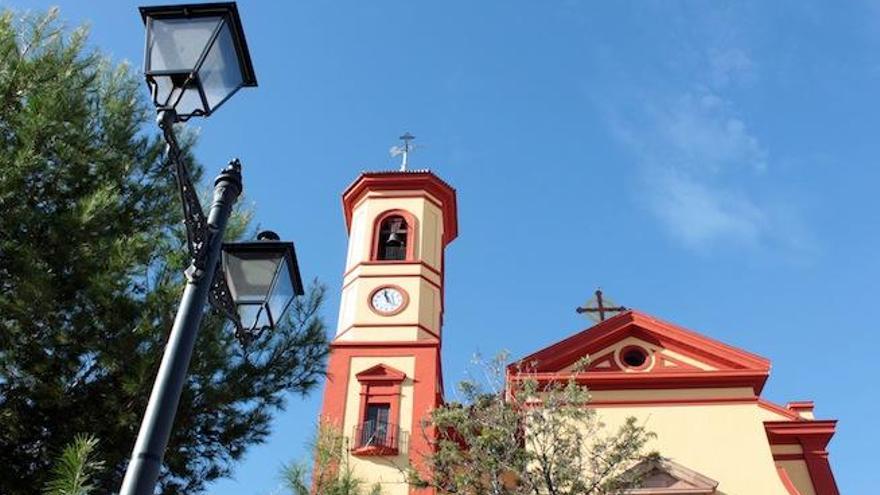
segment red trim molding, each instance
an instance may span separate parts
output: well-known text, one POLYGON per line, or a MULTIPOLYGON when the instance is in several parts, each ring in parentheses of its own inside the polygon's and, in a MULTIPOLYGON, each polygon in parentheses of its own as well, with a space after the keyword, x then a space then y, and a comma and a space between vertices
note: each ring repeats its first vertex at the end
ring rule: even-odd
POLYGON ((782 453, 773 454, 774 461, 786 461, 805 460, 803 453, 787 453, 789 454, 782 453))
POLYGON ((766 374, 749 370, 715 371, 702 371, 692 373, 672 372, 639 373, 625 372, 603 371, 576 373, 561 372, 537 373, 524 373, 520 375, 515 371, 510 374, 511 379, 515 380, 528 379, 536 379, 540 383, 546 383, 564 381, 573 378, 578 383, 594 390, 660 389, 691 388, 736 387, 751 387, 757 396, 760 392, 767 378, 766 374))
POLYGON ((758 396, 769 376, 770 364, 769 360, 722 343, 678 326, 664 322, 635 310, 629 310, 524 358, 508 367, 509 373, 514 375, 523 364, 532 365, 538 376, 546 375, 554 380, 564 376, 560 371, 585 356, 601 353, 626 338, 635 337, 652 345, 677 352, 712 366, 716 370, 688 369, 666 369, 655 366, 650 372, 638 373, 623 373, 595 370, 590 370, 577 376, 577 380, 595 389, 672 388, 678 387, 695 388, 746 386, 751 387, 758 396))
POLYGON ((764 423, 767 434, 771 444, 803 444, 805 440, 813 444, 825 448, 835 432, 836 426, 836 420, 816 420, 814 421, 765 421, 764 423))
POLYGON ((642 399, 620 400, 591 400, 585 405, 588 407, 646 407, 681 406, 708 405, 752 404, 756 403, 756 398, 752 397, 719 397, 717 398, 695 398, 677 399, 673 398, 667 399, 642 399))
MULTIPOLYGON (((359 410, 357 424, 363 424, 366 420, 367 405, 376 404, 387 404, 389 408, 389 424, 399 425, 400 409, 401 386, 406 377, 405 373, 383 364, 379 364, 354 375, 361 385, 359 410)), ((398 451, 397 447, 390 448, 386 447, 380 448, 373 446, 364 446, 351 450, 354 455, 368 456, 375 455, 397 455, 398 451)))
POLYGON ((771 445, 786 444, 800 444, 803 450, 803 458, 806 464, 817 495, 840 495, 828 459, 827 445, 835 433, 836 425, 836 420, 814 420, 812 421, 768 421, 764 422, 766 432, 771 445))
POLYGON ((792 411, 779 405, 762 398, 758 398, 758 406, 764 409, 775 413, 794 421, 800 420, 804 419, 799 416, 799 415, 792 411))
POLYGON ((619 350, 617 354, 617 359, 620 365, 627 369, 637 371, 643 371, 649 368, 655 361, 652 351, 642 346, 636 345, 627 345, 619 350), (644 356, 644 362, 638 366, 633 366, 625 362, 624 357, 630 351, 638 352, 644 356))
POLYGON ((659 362, 655 366, 654 370, 661 370, 671 372, 696 372, 703 371, 697 367, 685 362, 662 353, 658 353, 659 362), (671 363, 675 366, 667 366, 667 363, 671 363))
POLYGON ((737 348, 725 344, 674 324, 668 323, 636 310, 630 310, 617 315, 524 358, 519 362, 528 363, 537 362, 537 371, 557 371, 575 362, 586 354, 593 354, 610 346, 628 336, 633 336, 706 362, 720 369, 742 370, 746 369, 763 371, 769 374, 770 363, 767 359, 737 348))
POLYGON ((615 359, 613 353, 609 352, 591 361, 589 366, 587 367, 587 371, 595 372, 610 371, 622 371, 622 370, 615 359), (600 365, 608 362, 609 366, 603 367, 600 365))
POLYGON ((340 337, 355 328, 392 328, 415 327, 426 332, 433 337, 439 340, 440 336, 432 330, 425 326, 419 323, 381 323, 369 324, 360 323, 356 324, 353 324, 348 327, 337 335, 334 339, 333 343, 336 343, 340 337))
POLYGON ((421 274, 372 274, 368 275, 360 275, 342 286, 342 291, 355 282, 360 279, 379 278, 420 278, 432 286, 440 290, 442 295, 442 287, 433 280, 421 274))
MULTIPOLYGON (((404 356, 415 358, 415 366, 412 377, 407 376, 407 381, 403 384, 409 388, 411 379, 412 422, 400 425, 401 429, 409 433, 409 439, 398 455, 406 455, 412 467, 422 472, 428 469, 422 458, 414 453, 427 452, 432 448, 433 431, 430 427, 422 433, 422 422, 439 403, 442 381, 439 343, 425 344, 414 342, 384 342, 376 343, 333 345, 328 361, 321 420, 327 423, 341 426, 345 424, 346 398, 349 387, 359 387, 358 383, 349 383, 349 376, 352 382, 356 379, 350 373, 352 358, 360 357, 386 358, 404 356)), ((419 494, 432 493, 410 487, 409 494, 419 494)))
POLYGON ((786 408, 794 412, 800 417, 805 419, 809 419, 813 417, 812 414, 814 410, 814 401, 791 401, 786 404, 786 408))
POLYGON ((440 348, 440 342, 435 340, 428 340, 424 341, 333 341, 330 345, 330 349, 347 348, 376 348, 380 349, 389 348, 405 348, 410 347, 414 348, 425 347, 429 347, 440 348))
MULTIPOLYGON (((422 261, 390 260, 384 260, 380 261, 366 261, 360 262, 351 267, 350 269, 343 273, 343 279, 349 275, 356 269, 362 266, 391 265, 403 265, 407 264, 414 265, 420 265, 437 275, 442 277, 441 271, 434 267, 422 261)), ((359 277, 380 276, 388 276, 387 274, 381 275, 372 274, 370 275, 359 275, 359 277)), ((396 274, 393 276, 400 276, 402 275, 396 274)))
POLYGON ((458 234, 456 190, 430 171, 413 171, 411 172, 366 172, 361 174, 347 189, 343 194, 342 201, 347 226, 350 230, 353 209, 365 195, 372 191, 396 191, 417 192, 422 191, 439 200, 443 214, 444 230, 443 241, 445 245, 453 241, 458 234))

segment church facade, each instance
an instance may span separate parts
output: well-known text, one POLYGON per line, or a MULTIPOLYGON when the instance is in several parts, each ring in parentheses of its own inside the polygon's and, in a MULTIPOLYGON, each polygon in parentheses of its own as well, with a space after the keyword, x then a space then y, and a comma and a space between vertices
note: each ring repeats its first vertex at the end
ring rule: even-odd
MULTIPOLYGON (((769 360, 635 310, 627 310, 520 360, 530 364, 530 376, 547 381, 573 378, 591 389, 591 404, 611 429, 633 415, 658 436, 649 446, 664 458, 645 468, 647 475, 642 487, 626 492, 636 494, 801 495, 838 495, 826 448, 834 433, 836 421, 815 419, 812 401, 791 402, 782 407, 760 397, 770 371, 769 360), (587 370, 574 373, 572 369, 586 355, 591 359, 587 370)), ((368 483, 380 482, 386 495, 431 493, 410 488, 400 467, 419 466, 419 453, 429 450, 429 442, 422 433, 421 422, 443 399, 441 348, 443 331, 445 248, 458 236, 456 191, 430 171, 364 172, 342 195, 349 240, 336 335, 332 342, 321 419, 342 429, 347 440, 351 468, 368 483)), ((510 380, 517 380, 516 367, 511 366, 510 380)))

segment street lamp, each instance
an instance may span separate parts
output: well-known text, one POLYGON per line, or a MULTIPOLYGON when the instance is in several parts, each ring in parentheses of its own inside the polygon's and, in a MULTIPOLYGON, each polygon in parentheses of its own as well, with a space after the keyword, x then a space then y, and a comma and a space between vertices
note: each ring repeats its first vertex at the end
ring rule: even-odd
POLYGON ((145 74, 155 106, 163 110, 174 109, 181 122, 193 116, 208 116, 243 86, 257 86, 256 79, 237 9, 235 3, 212 3, 206 4, 141 7, 140 11, 146 27, 145 74))
POLYGON ((182 202, 190 262, 185 271, 186 283, 119 495, 152 495, 157 481, 206 302, 232 321, 236 335, 243 344, 278 325, 295 296, 304 294, 293 244, 282 241, 272 232, 261 233, 256 242, 223 243, 225 229, 234 205, 242 190, 241 163, 235 158, 215 180, 212 204, 205 216, 174 131, 174 124, 196 116, 209 116, 241 87, 257 85, 235 2, 139 8, 146 26, 145 77, 158 113, 158 123, 163 132, 168 160, 173 168, 182 202))
POLYGON ((274 327, 285 312, 295 296, 304 294, 293 243, 280 241, 275 232, 265 231, 258 234, 256 242, 247 242, 227 243, 223 245, 222 264, 230 294, 236 307, 239 318, 243 325, 251 334, 258 335, 263 331, 274 327))

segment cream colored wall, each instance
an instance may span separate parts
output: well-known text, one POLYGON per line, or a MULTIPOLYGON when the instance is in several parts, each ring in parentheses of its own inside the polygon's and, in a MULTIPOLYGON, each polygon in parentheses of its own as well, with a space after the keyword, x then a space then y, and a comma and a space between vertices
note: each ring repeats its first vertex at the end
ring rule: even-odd
POLYGON ((658 389, 590 391, 591 401, 600 403, 604 401, 647 401, 680 400, 723 399, 733 399, 754 400, 754 390, 749 387, 733 387, 729 388, 709 389, 694 388, 690 389, 658 389))
POLYGON ((760 417, 761 421, 788 421, 792 419, 787 416, 769 409, 763 408, 759 408, 760 417))
POLYGON ((355 206, 353 210, 348 253, 336 335, 339 341, 391 341, 436 339, 430 333, 440 336, 442 307, 441 291, 442 277, 438 272, 442 269, 442 235, 443 231, 442 212, 435 204, 422 197, 408 197, 378 192, 371 192, 355 206), (370 259, 374 237, 373 230, 377 217, 390 210, 405 210, 414 216, 417 224, 414 248, 415 258, 429 266, 414 263, 360 264, 370 259), (390 316, 377 314, 370 308, 369 297, 376 288, 389 284, 399 286, 407 293, 409 301, 405 309, 398 314, 390 316), (378 327, 374 325, 394 325, 387 327, 378 327))
POLYGON ((783 467, 791 480, 801 495, 816 495, 809 473, 806 463, 802 460, 793 460, 789 461, 777 461, 779 466, 783 467))
POLYGON ((803 449, 801 445, 797 444, 779 444, 777 445, 771 445, 771 452, 774 454, 799 454, 803 453, 803 449))
MULTIPOLYGON (((784 469, 801 495, 815 495, 815 491, 809 473, 805 460, 782 460, 775 463, 784 469)), ((771 446, 771 452, 774 454, 802 454, 803 450, 802 446, 798 444, 779 444, 771 446)))
POLYGON ((651 431, 657 433, 657 438, 650 443, 648 449, 657 451, 662 455, 719 482, 718 495, 788 495, 777 473, 763 424, 763 415, 757 404, 728 404, 720 405, 656 406, 644 407, 597 407, 599 418, 606 423, 609 432, 621 426, 628 416, 634 416, 651 431))
MULTIPOLYGON (((386 211, 398 209, 407 211, 415 217, 417 224, 417 234, 415 240, 415 258, 423 261, 438 271, 442 270, 442 236, 443 232, 442 213, 436 205, 422 197, 397 197, 390 195, 371 192, 354 207, 352 217, 346 272, 358 263, 370 260, 373 236, 372 232, 375 219, 386 211)), ((404 196, 407 192, 401 192, 404 196)))
POLYGON ((337 332, 337 339, 343 341, 388 341, 417 340, 421 339, 418 324, 439 335, 440 327, 440 291, 437 287, 418 277, 402 277, 388 276, 382 277, 360 278, 345 288, 342 295, 337 332), (370 305, 370 296, 374 290, 388 284, 399 286, 409 295, 406 307, 399 313, 391 316, 382 315, 374 312, 370 305), (371 326, 373 325, 394 325, 392 326, 371 326))
POLYGON ((343 286, 347 285, 356 279, 361 277, 366 278, 391 275, 405 277, 409 276, 414 277, 423 277, 436 285, 442 285, 442 277, 436 272, 420 264, 406 263, 383 263, 377 264, 357 265, 346 274, 343 280, 343 286))
MULTIPOLYGON (((401 387, 400 416, 399 421, 401 432, 401 439, 407 438, 404 434, 411 434, 413 403, 413 378, 415 369, 415 357, 352 357, 345 408, 344 433, 351 443, 353 429, 359 421, 360 405, 360 384, 355 375, 376 365, 381 364, 392 367, 406 374, 406 378, 401 387)), ((383 485, 383 495, 407 495, 408 486, 400 470, 408 465, 405 451, 401 449, 401 455, 392 457, 370 456, 360 457, 349 454, 350 465, 358 477, 369 486, 377 482, 383 485)))

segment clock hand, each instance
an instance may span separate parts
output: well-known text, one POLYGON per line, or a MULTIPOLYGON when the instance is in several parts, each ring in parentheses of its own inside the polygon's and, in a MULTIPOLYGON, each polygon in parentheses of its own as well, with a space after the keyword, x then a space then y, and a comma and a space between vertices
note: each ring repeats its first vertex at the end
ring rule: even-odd
POLYGON ((391 301, 388 295, 388 291, 383 291, 383 295, 387 302, 390 303, 391 303, 391 301))

